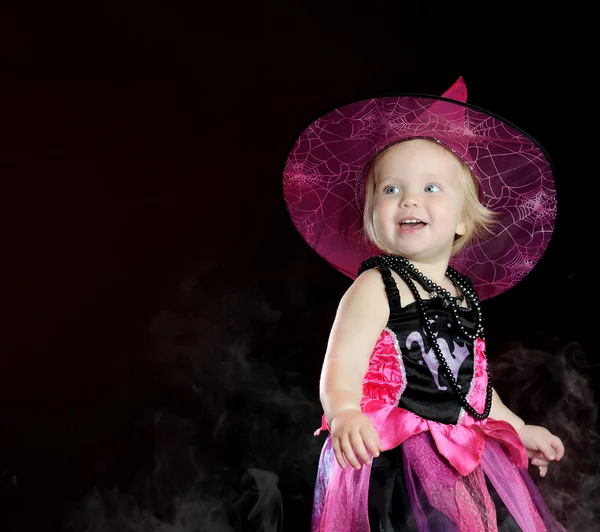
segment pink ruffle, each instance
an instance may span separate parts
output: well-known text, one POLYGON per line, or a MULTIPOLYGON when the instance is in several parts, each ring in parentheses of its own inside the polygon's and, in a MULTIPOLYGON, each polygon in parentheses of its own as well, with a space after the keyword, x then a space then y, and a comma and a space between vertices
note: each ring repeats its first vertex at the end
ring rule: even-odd
MULTIPOLYGON (((393 336, 387 331, 383 331, 379 338, 370 361, 369 367, 363 382, 363 396, 360 409, 371 419, 385 449, 393 449, 410 437, 426 431, 430 432, 439 451, 462 476, 472 472, 479 464, 485 445, 485 435, 502 442, 506 447, 515 464, 519 467, 527 467, 528 463, 527 453, 518 435, 512 426, 506 422, 490 419, 478 421, 465 412, 458 425, 449 425, 426 420, 411 412, 397 406, 406 381, 394 341, 393 336)), ((485 404, 487 381, 485 342, 478 338, 475 343, 475 355, 473 384, 469 393, 469 400, 477 410, 482 410, 485 404)), ((330 430, 324 415, 321 427, 315 432, 316 436, 323 430, 330 430)))
MULTIPOLYGON (((397 405, 407 383, 402 361, 392 334, 384 330, 377 343, 363 384, 362 411, 370 417, 386 451, 406 442, 403 451, 405 465, 427 494, 436 494, 433 505, 462 530, 486 531, 495 530, 495 508, 486 489, 484 473, 488 476, 509 510, 523 529, 532 532, 563 529, 548 515, 548 522, 550 526, 546 529, 522 479, 528 465, 527 453, 517 433, 509 423, 488 418, 480 422, 463 411, 456 426, 426 420, 397 405), (480 504, 475 505, 473 493, 479 493, 480 504)), ((340 468, 333 455, 329 437, 321 458, 320 476, 317 482, 312 531, 354 530, 358 532, 368 532, 367 500, 370 466, 364 466, 357 472, 350 467, 340 468)), ((474 377, 468 396, 469 402, 480 412, 485 406, 487 380, 485 342, 479 338, 475 343, 474 377)), ((420 502, 414 495, 412 503, 417 520, 426 518, 420 510, 420 502)), ((314 435, 330 428, 324 415, 321 426, 314 435)), ((420 523, 418 529, 427 530, 427 524, 420 523)))
MULTIPOLYGON (((368 400, 376 400, 386 404, 397 405, 406 385, 406 379, 400 364, 393 337, 388 331, 384 330, 379 337, 371 357, 368 370, 363 380, 363 391, 361 403, 361 409, 368 400)), ((313 433, 316 437, 324 430, 330 430, 325 414, 323 415, 321 427, 313 433)))
POLYGON ((393 336, 388 331, 384 330, 381 334, 377 342, 371 357, 368 370, 363 380, 363 388, 361 405, 367 400, 371 399, 381 401, 387 404, 397 405, 406 385, 406 380, 403 368, 400 363, 393 336))
POLYGON ((485 353, 486 345, 484 340, 479 338, 475 340, 474 353, 474 375, 472 380, 471 389, 467 397, 470 404, 479 412, 483 411, 485 406, 487 385, 488 381, 487 370, 487 361, 485 353))

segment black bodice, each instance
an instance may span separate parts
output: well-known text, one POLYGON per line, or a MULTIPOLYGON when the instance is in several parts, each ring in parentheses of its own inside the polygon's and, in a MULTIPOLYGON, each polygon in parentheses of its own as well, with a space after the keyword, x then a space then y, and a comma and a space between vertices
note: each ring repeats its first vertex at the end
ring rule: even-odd
MULTIPOLYGON (((439 363, 424 331, 422 316, 415 302, 402 308, 398 288, 390 270, 383 264, 377 265, 382 275, 389 301, 390 315, 386 328, 395 336, 396 346, 401 352, 405 374, 406 386, 401 396, 399 406, 413 412, 423 418, 447 424, 457 424, 462 409, 446 378, 438 370, 439 363)), ((461 390, 468 392, 472 381, 474 369, 473 341, 464 337, 450 309, 444 307, 440 299, 425 301, 427 316, 439 346, 461 390)), ((475 313, 470 309, 460 309, 459 318, 464 329, 471 332, 475 329, 475 313)))

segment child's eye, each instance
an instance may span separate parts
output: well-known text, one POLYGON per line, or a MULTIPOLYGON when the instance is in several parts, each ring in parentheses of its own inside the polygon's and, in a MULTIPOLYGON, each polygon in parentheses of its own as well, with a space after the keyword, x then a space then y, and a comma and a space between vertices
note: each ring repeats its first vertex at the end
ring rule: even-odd
POLYGON ((398 187, 392 185, 385 187, 385 193, 388 194, 394 194, 399 192, 399 191, 398 187))
POLYGON ((427 192, 437 192, 441 190, 437 185, 431 184, 429 185, 427 185, 424 190, 427 192))

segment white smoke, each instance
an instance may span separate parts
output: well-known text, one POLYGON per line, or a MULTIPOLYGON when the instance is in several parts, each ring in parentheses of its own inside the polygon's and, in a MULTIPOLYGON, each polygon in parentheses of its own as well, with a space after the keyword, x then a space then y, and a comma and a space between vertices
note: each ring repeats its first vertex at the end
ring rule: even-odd
POLYGON ((309 523, 310 509, 304 502, 311 493, 320 444, 311 434, 320 418, 318 402, 309 399, 297 375, 280 369, 269 358, 269 353, 277 355, 279 347, 266 348, 279 323, 281 313, 272 307, 256 285, 244 290, 217 282, 215 272, 211 270, 183 282, 167 305, 167 309, 153 320, 148 339, 147 361, 159 407, 154 411, 151 430, 154 446, 153 462, 140 467, 131 485, 92 489, 69 513, 65 528, 70 532, 279 532, 284 529, 284 503, 304 505, 305 521, 309 523))

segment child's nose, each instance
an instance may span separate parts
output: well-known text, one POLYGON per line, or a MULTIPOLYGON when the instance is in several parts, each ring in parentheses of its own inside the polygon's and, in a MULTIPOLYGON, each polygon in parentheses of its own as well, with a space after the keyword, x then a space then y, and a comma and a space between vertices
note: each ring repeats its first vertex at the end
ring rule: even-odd
POLYGON ((406 193, 402 195, 401 201, 401 205, 404 207, 411 207, 416 206, 420 203, 419 202, 418 194, 417 194, 413 192, 406 192, 406 193))

